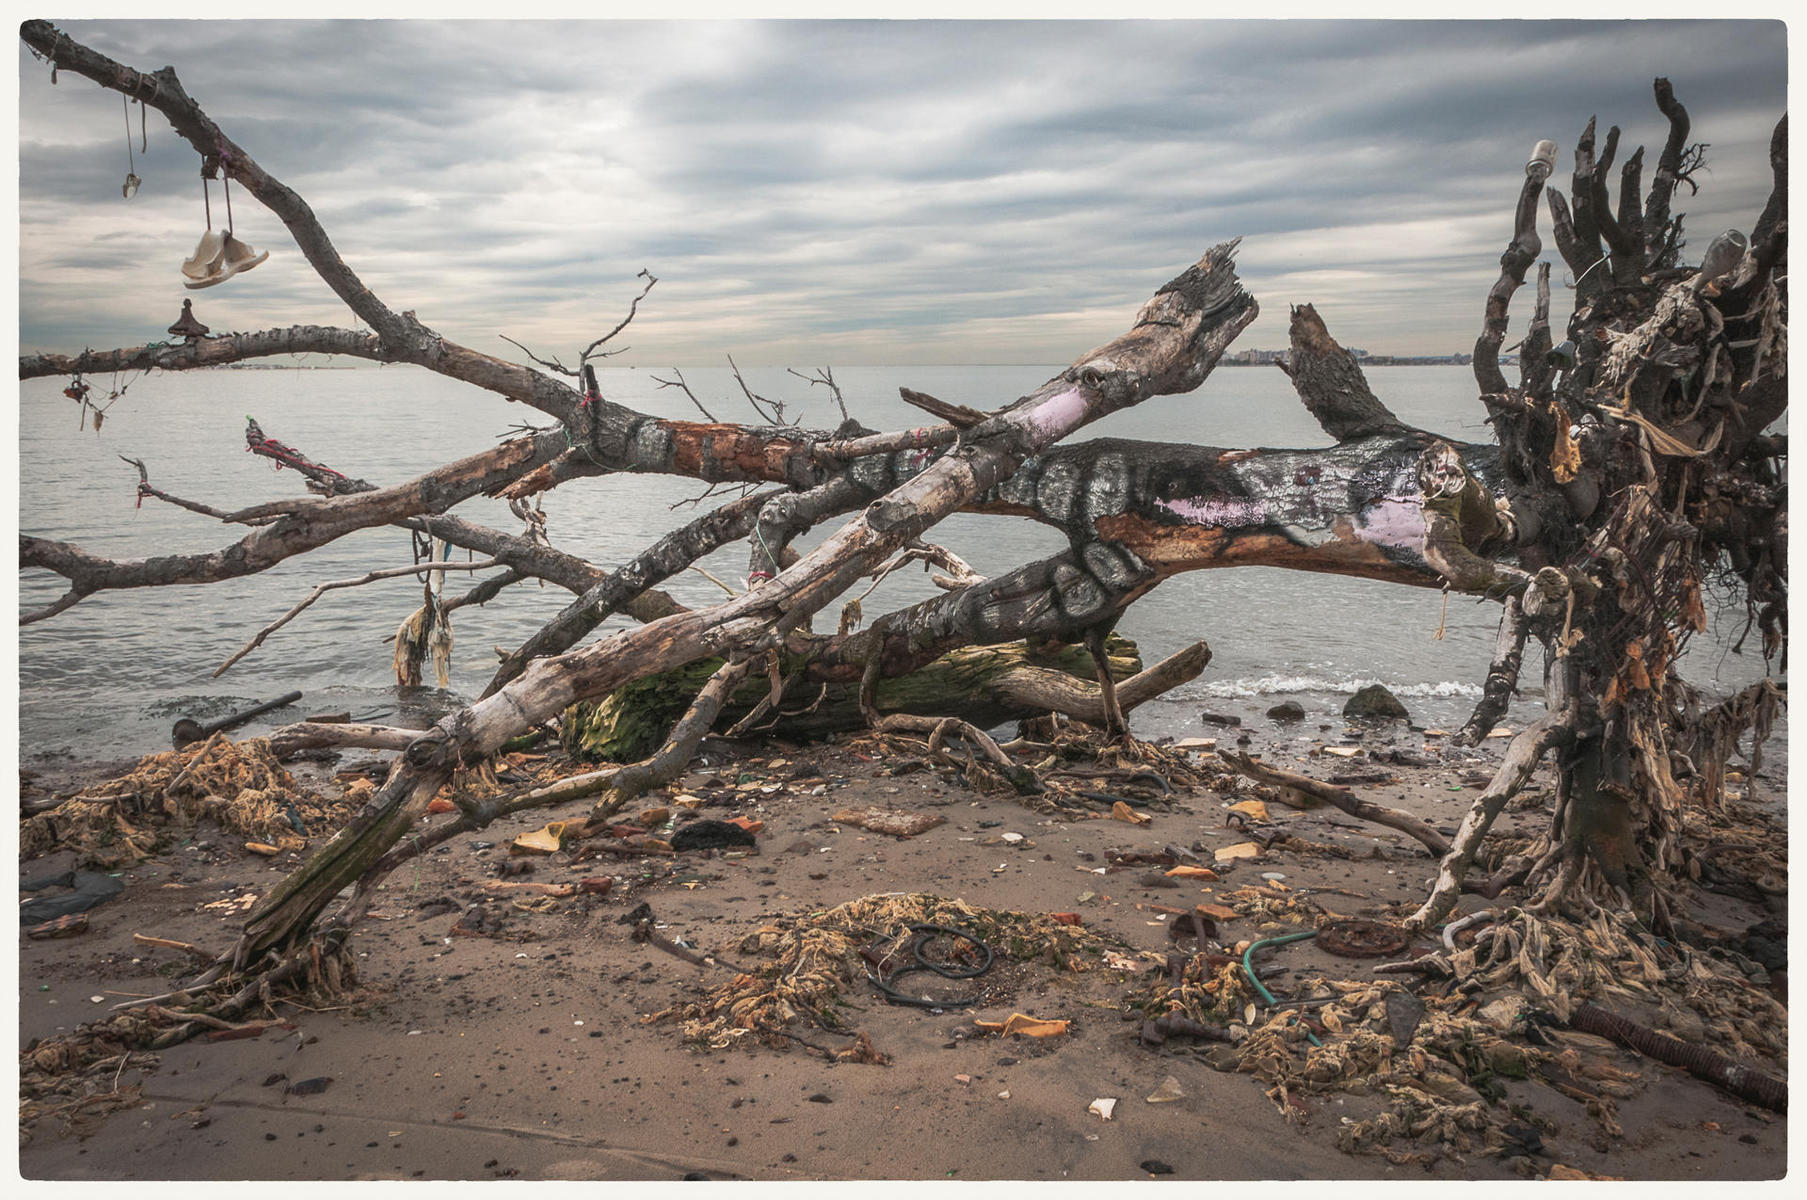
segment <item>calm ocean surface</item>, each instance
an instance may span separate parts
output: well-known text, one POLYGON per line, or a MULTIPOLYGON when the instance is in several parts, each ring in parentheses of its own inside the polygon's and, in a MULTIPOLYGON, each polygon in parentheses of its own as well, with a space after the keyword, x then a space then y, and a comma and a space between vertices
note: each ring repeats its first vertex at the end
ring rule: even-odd
MULTIPOLYGON (((314 711, 349 710, 359 719, 404 720, 477 695, 491 674, 497 646, 512 648, 571 597, 560 589, 517 584, 488 605, 456 612, 451 694, 401 695, 393 684, 390 638, 422 598, 412 578, 331 592, 218 680, 210 672, 317 583, 411 562, 408 532, 368 530, 257 576, 213 585, 104 593, 18 633, 21 759, 127 757, 168 747, 170 725, 181 715, 209 716, 299 688, 303 701, 252 730, 314 711)), ((77 431, 76 407, 49 378, 20 385, 20 529, 116 557, 207 551, 235 541, 236 531, 154 500, 134 508, 136 473, 118 455, 144 459, 155 487, 226 510, 301 494, 300 478, 244 451, 243 417, 253 415, 268 434, 345 473, 387 485, 488 446, 519 421, 545 422, 538 413, 409 367, 344 370, 221 370, 137 378, 108 412, 103 432, 77 431)), ((1138 711, 1134 722, 1145 735, 1196 733, 1201 709, 1255 717, 1282 697, 1301 700, 1313 721, 1335 721, 1347 694, 1375 680, 1398 692, 1419 723, 1452 728, 1465 719, 1486 673, 1498 607, 1451 596, 1442 640, 1432 639, 1444 614, 1439 591, 1264 568, 1195 572, 1170 580, 1134 607, 1119 627, 1151 662, 1202 637, 1214 656, 1201 678, 1138 711)), ((1086 434, 1235 446, 1313 447, 1329 444, 1276 368, 1220 368, 1197 393, 1159 399, 1095 425, 1086 434)), ((702 484, 676 478, 624 475, 570 483, 544 498, 553 544, 605 566, 621 563, 698 509, 674 507, 701 494, 702 484)), ((853 415, 874 429, 908 428, 926 419, 896 398, 900 384, 982 409, 1007 403, 1057 372, 1052 366, 846 368, 835 371, 853 415)), ((1373 388, 1404 420, 1460 440, 1488 440, 1467 367, 1379 367, 1368 372, 1373 388)), ((931 535, 988 575, 1058 551, 1065 541, 1054 531, 1023 518, 954 516, 931 535)), ((1714 631, 1694 641, 1685 673, 1693 682, 1724 693, 1763 674, 1756 654, 1729 654, 1743 618, 1721 598, 1713 609, 1714 631)), ((754 390, 787 401, 791 420, 829 430, 840 420, 825 391, 777 369, 746 371, 754 390)), ((683 396, 654 382, 667 371, 623 368, 601 372, 608 398, 659 415, 695 416, 683 396)), ((755 420, 725 367, 684 371, 692 388, 722 420, 755 420)), ((868 618, 935 593, 920 571, 896 573, 864 606, 868 618)), ((693 571, 662 585, 683 603, 703 606, 725 598, 717 585, 693 571)), ((47 604, 63 593, 61 579, 36 570, 20 576, 21 609, 47 604)), ((732 545, 702 563, 715 576, 738 585, 747 566, 744 545, 732 545)), ((503 503, 477 500, 456 510, 470 519, 518 532, 503 503)), ((1532 695, 1507 720, 1522 725, 1540 706, 1532 695)), ((462 594, 472 577, 451 572, 445 594, 462 594)), ((102 398, 115 384, 104 376, 89 380, 102 398)))

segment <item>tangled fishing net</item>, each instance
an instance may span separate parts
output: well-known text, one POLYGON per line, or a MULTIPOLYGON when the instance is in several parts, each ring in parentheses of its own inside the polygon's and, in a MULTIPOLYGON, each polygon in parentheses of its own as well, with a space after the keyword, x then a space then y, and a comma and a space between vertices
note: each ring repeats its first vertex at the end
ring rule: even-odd
POLYGON ((719 1050, 753 1036, 773 1045, 779 1032, 803 1019, 829 1031, 843 1026, 835 1006, 848 987, 867 978, 865 951, 895 946, 909 937, 911 925, 934 925, 958 929, 989 948, 997 961, 1042 962, 1059 971, 1086 971, 1109 943, 1098 934, 1041 915, 976 907, 963 901, 924 894, 896 893, 863 897, 829 910, 778 918, 747 935, 736 948, 741 955, 759 955, 764 965, 744 971, 697 1002, 679 1005, 644 1018, 647 1022, 682 1021, 684 1038, 719 1050))
POLYGON ((84 864, 110 868, 129 864, 154 853, 162 837, 158 825, 189 825, 200 819, 211 820, 228 830, 285 850, 302 848, 307 837, 340 824, 348 812, 346 804, 325 801, 302 789, 274 757, 264 737, 236 743, 216 737, 184 748, 146 756, 125 776, 89 786, 51 810, 21 822, 20 852, 28 856, 65 848, 78 849, 84 864))

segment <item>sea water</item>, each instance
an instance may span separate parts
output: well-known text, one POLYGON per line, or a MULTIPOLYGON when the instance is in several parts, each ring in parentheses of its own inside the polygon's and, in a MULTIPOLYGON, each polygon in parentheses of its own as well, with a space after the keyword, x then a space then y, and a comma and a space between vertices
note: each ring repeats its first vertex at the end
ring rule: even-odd
MULTIPOLYGON (((20 631, 19 727, 23 760, 129 757, 168 747, 170 725, 180 716, 210 717, 298 688, 300 704, 249 727, 263 729, 313 711, 349 710, 355 718, 415 724, 481 692, 498 659, 571 599, 569 592, 530 581, 507 589, 488 605, 457 610, 449 690, 399 691, 390 661, 394 631, 422 602, 422 583, 411 577, 329 592, 218 679, 212 672, 319 583, 413 563, 410 533, 389 527, 361 532, 256 575, 220 583, 105 592, 20 631)), ((65 380, 35 379, 20 385, 20 530, 119 559, 222 549, 247 532, 154 500, 136 503, 137 471, 120 457, 143 460, 155 488, 226 511, 303 494, 300 477, 244 450, 244 417, 320 463, 379 485, 394 484, 549 419, 533 410, 411 367, 267 368, 90 378, 96 400, 108 406, 103 429, 78 428, 78 406, 60 393, 65 380)), ((1383 682, 1405 701, 1418 725, 1458 727, 1481 692, 1497 626, 1498 605, 1436 590, 1282 569, 1245 567, 1190 572, 1165 582, 1131 608, 1117 631, 1136 640, 1148 664, 1202 638, 1213 656, 1201 677, 1136 711, 1133 724, 1146 736, 1198 734, 1201 710, 1240 716, 1250 724, 1279 699, 1299 699, 1315 723, 1337 722, 1345 697, 1368 682, 1383 682)), ((1078 434, 1237 447, 1316 447, 1330 444, 1275 367, 1224 367, 1191 394, 1156 398, 1078 434)), ((733 492, 670 476, 619 474, 570 482, 543 497, 552 544, 607 568, 627 561, 660 536, 733 492)), ((933 420, 897 398, 900 385, 983 410, 1010 403, 1059 371, 1054 365, 836 368, 849 414, 874 430, 910 428, 933 420)), ((1403 420, 1456 440, 1485 441, 1490 437, 1468 367, 1372 367, 1369 383, 1403 420)), ((989 576, 1061 551, 1064 536, 1028 518, 960 515, 945 520, 928 535, 989 576)), ((1754 635, 1734 654, 1744 612, 1721 597, 1684 665, 1689 680, 1722 695, 1764 674, 1754 635)), ((599 372, 607 398, 661 416, 699 418, 667 369, 619 368, 599 372)), ((827 390, 777 368, 744 371, 753 392, 784 404, 785 420, 831 430, 843 419, 827 390)), ((708 606, 744 584, 748 549, 736 543, 684 573, 660 585, 682 603, 708 606)), ((759 421, 727 367, 684 369, 689 388, 720 420, 759 421)), ((914 566, 890 576, 862 605, 866 619, 937 593, 914 566)), ((65 590, 59 577, 34 569, 19 579, 22 612, 53 602, 65 590)), ((1523 724, 1540 712, 1539 664, 1531 653, 1509 724, 1523 724)), ((501 501, 474 500, 455 510, 469 519, 518 533, 521 524, 501 501)), ((480 577, 448 571, 444 595, 460 595, 480 577)), ((798 541, 807 550, 841 523, 837 520, 798 541)), ((817 617, 817 628, 833 628, 839 603, 817 617)))

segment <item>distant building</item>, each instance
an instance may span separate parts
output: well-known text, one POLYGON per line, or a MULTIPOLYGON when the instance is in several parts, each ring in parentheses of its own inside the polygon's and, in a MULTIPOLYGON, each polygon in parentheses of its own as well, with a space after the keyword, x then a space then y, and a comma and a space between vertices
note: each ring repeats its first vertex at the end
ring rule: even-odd
MULTIPOLYGON (((1472 361, 1472 354, 1460 352, 1448 355, 1416 356, 1403 356, 1374 354, 1364 349, 1351 347, 1347 350, 1358 362, 1371 366, 1416 365, 1469 365, 1472 361)), ((1223 366, 1259 366, 1287 363, 1289 350, 1245 349, 1226 354, 1220 361, 1223 366)), ((1511 362, 1509 357, 1502 362, 1511 362)))

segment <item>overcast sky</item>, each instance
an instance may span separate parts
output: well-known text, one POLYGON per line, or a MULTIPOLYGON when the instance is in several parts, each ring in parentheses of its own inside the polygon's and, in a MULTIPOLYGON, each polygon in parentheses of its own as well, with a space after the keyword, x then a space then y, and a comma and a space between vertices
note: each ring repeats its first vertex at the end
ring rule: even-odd
MULTIPOLYGON (((1239 268, 1264 310, 1237 348, 1284 346, 1288 305, 1312 301, 1343 344, 1399 354, 1451 353, 1472 347, 1531 144, 1547 136, 1560 144, 1556 182, 1566 191, 1575 138, 1592 113, 1654 159, 1667 127, 1650 98, 1653 76, 1669 75, 1711 152, 1700 196, 1679 198, 1695 254, 1725 226, 1749 229, 1770 188, 1767 139, 1785 104, 1786 35, 1780 22, 1044 22, 527 23, 107 21, 65 26, 88 45, 146 71, 173 64, 190 94, 260 163, 306 197, 349 264, 379 296, 469 346, 511 356, 501 333, 567 360, 622 316, 645 267, 661 279, 622 342, 622 364, 817 364, 1063 362, 1123 330, 1136 305, 1214 242, 1242 236, 1239 268)), ((126 121, 119 96, 38 62, 19 48, 20 340, 23 351, 126 345, 161 336, 187 295, 214 330, 352 323, 273 216, 235 189, 236 231, 271 260, 215 289, 186 293, 177 270, 204 228, 197 156, 152 112, 147 153, 133 151, 143 190, 125 201, 126 121)), ((1546 212, 1540 230, 1562 283, 1546 212)))

